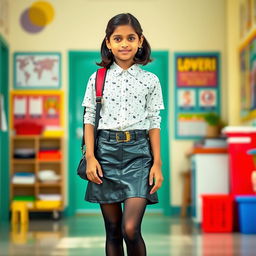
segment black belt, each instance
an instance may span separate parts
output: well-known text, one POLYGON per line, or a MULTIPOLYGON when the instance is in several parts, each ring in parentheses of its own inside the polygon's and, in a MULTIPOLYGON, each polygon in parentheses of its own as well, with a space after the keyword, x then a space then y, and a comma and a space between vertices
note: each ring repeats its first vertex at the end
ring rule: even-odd
POLYGON ((98 130, 98 135, 107 139, 108 140, 114 140, 118 142, 127 142, 133 140, 137 140, 141 138, 147 138, 148 136, 148 131, 146 130, 137 130, 123 131, 105 130, 98 130))

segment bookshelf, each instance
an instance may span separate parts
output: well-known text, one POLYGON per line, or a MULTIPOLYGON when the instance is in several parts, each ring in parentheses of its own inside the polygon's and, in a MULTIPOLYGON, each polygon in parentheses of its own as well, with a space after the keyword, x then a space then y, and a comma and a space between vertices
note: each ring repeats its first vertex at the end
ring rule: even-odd
POLYGON ((17 200, 26 201, 28 204, 29 211, 34 212, 49 211, 53 211, 53 216, 58 217, 58 213, 64 209, 64 183, 63 160, 63 137, 47 137, 39 135, 15 135, 10 138, 10 197, 10 201, 17 200), (42 171, 54 173, 57 178, 53 180, 42 180, 42 171), (18 154, 23 150, 25 154, 18 154), (45 199, 41 199, 44 195, 45 199), (54 197, 50 199, 49 197, 54 197))

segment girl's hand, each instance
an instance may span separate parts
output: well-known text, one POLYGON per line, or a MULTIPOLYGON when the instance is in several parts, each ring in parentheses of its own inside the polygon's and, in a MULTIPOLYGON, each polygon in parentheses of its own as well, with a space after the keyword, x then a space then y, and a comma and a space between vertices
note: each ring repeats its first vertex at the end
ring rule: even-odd
POLYGON ((161 169, 161 165, 159 164, 153 164, 153 166, 151 168, 149 178, 149 185, 152 185, 154 180, 155 180, 155 183, 153 187, 150 192, 150 194, 152 194, 156 192, 162 185, 163 179, 163 177, 161 169))
POLYGON ((89 180, 97 184, 101 184, 102 182, 102 180, 98 177, 103 177, 103 173, 100 165, 96 158, 93 156, 89 156, 91 157, 86 157, 87 163, 86 174, 89 180))

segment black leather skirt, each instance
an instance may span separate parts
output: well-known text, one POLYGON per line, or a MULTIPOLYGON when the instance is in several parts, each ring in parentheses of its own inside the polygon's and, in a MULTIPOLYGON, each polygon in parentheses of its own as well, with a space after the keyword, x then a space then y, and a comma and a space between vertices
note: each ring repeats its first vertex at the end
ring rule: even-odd
POLYGON ((102 168, 103 172, 102 184, 97 184, 89 181, 87 186, 85 198, 86 201, 97 203, 108 203, 123 202, 125 199, 133 197, 139 197, 146 198, 149 204, 153 204, 158 202, 157 191, 153 194, 149 193, 153 185, 149 186, 149 174, 153 161, 148 134, 146 130, 135 130, 127 132, 104 130, 99 130, 95 155, 102 168))

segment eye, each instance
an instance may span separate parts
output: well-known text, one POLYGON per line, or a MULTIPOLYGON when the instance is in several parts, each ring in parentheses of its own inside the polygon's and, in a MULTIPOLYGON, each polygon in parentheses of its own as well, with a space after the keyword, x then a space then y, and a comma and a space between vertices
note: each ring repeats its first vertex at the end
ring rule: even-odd
POLYGON ((134 36, 130 36, 128 39, 130 40, 128 41, 134 41, 136 38, 134 36))
POLYGON ((121 41, 121 38, 120 37, 116 37, 115 36, 114 41, 119 42, 121 41))

